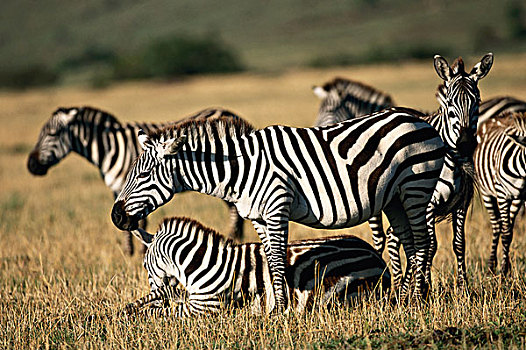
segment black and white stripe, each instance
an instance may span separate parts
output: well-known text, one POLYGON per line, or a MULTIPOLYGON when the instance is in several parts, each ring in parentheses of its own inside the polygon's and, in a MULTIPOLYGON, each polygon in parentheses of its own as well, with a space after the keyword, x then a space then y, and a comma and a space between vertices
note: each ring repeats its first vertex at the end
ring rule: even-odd
MULTIPOLYGON (((112 209, 112 221, 120 229, 136 229, 138 221, 169 201, 175 193, 187 190, 198 191, 224 199, 235 204, 241 216, 252 221, 263 243, 270 267, 278 309, 285 307, 284 277, 288 224, 290 220, 312 227, 334 229, 355 226, 384 210, 406 250, 411 269, 417 266, 422 272, 429 249, 425 215, 426 208, 443 166, 445 149, 439 134, 429 124, 413 116, 409 110, 400 108, 329 126, 310 128, 295 128, 283 126, 271 126, 257 131, 242 120, 217 119, 213 121, 191 122, 152 134, 138 136, 144 150, 127 177, 127 182, 112 209)), ((417 290, 427 290, 421 273, 417 279, 417 290)))
MULTIPOLYGON (((164 220, 154 236, 140 229, 141 238, 148 247, 144 259, 144 266, 147 272, 151 291, 148 295, 127 306, 128 312, 142 312, 148 314, 174 315, 180 317, 215 312, 226 306, 251 305, 254 312, 270 312, 274 304, 271 277, 262 243, 236 244, 197 222, 186 218, 170 218, 164 220), (170 307, 166 307, 168 298, 171 303, 170 307), (152 308, 139 309, 152 304, 152 308)), ((385 263, 372 247, 364 241, 354 236, 339 236, 291 242, 287 247, 287 257, 285 273, 288 296, 295 311, 301 312, 316 305, 325 305, 332 300, 351 301, 374 290, 381 293, 390 287, 390 275, 385 263)))
POLYGON ((502 260, 501 271, 504 276, 510 272, 509 252, 512 239, 515 219, 526 198, 526 111, 490 119, 481 125, 479 133, 479 144, 475 150, 474 159, 479 188, 484 204, 488 212, 492 226, 493 236, 491 253, 489 261, 489 268, 494 272, 497 264, 497 251, 499 239, 502 239, 502 260))
MULTIPOLYGON (((58 163, 71 152, 75 152, 99 168, 100 174, 106 185, 113 192, 115 199, 123 187, 126 176, 133 162, 142 151, 136 135, 140 129, 150 132, 166 126, 190 120, 212 119, 221 117, 238 118, 234 113, 223 109, 208 109, 201 111, 178 122, 152 123, 143 123, 133 122, 121 123, 112 115, 101 110, 89 107, 58 108, 42 128, 37 142, 28 159, 28 170, 35 175, 45 175, 50 168, 58 163)), ((237 213, 235 206, 229 204, 232 220, 232 233, 234 237, 241 238, 243 221, 237 213)), ((129 232, 126 240, 128 253, 133 254, 133 244, 132 237, 129 232)))
MULTIPOLYGON (((321 101, 315 126, 324 126, 374 113, 389 108, 394 107, 394 102, 391 96, 370 86, 357 81, 338 77, 320 86, 313 86, 313 92, 321 101)), ((369 224, 373 233, 373 245, 377 251, 381 254, 385 247, 386 238, 384 233, 382 219, 382 215, 377 215, 369 219, 369 224)))
POLYGON ((495 118, 501 116, 505 116, 510 113, 522 112, 526 112, 526 101, 520 100, 516 98, 509 96, 501 96, 499 97, 495 97, 481 102, 479 109, 479 126, 487 121, 492 118, 495 118))
MULTIPOLYGON (((477 64, 469 74, 465 72, 463 62, 460 58, 450 67, 446 60, 439 56, 435 56, 435 69, 444 82, 438 89, 437 98, 440 103, 440 110, 430 115, 419 115, 438 131, 450 150, 447 155, 445 163, 428 212, 428 230, 431 241, 431 250, 426 273, 428 281, 430 280, 432 258, 436 251, 436 241, 434 229, 435 217, 444 218, 448 213, 452 215, 454 238, 453 243, 457 261, 459 281, 461 284, 465 280, 464 241, 464 231, 465 215, 473 194, 473 182, 471 174, 472 164, 472 153, 476 145, 475 135, 478 119, 478 110, 480 98, 477 82, 487 74, 492 65, 493 56, 489 53, 477 64)), ((390 236, 388 248, 391 259, 395 286, 401 281, 401 267, 399 254, 399 242, 396 236, 390 236)), ((370 224, 376 249, 382 253, 385 243, 385 236, 381 225, 382 221, 381 215, 377 215, 370 224)), ((339 93, 337 84, 331 87, 337 91, 326 91, 326 100, 334 99, 339 93)), ((330 113, 325 106, 335 104, 324 101, 320 108, 320 115, 330 113)), ((355 118, 354 111, 350 109, 347 113, 347 118, 355 118)), ((345 107, 341 107, 339 111, 340 117, 345 113, 345 107)))
POLYGON ((344 121, 383 110, 395 106, 391 96, 363 83, 343 78, 336 78, 320 86, 313 86, 313 93, 321 99, 321 103, 316 121, 314 126, 324 126, 344 121))

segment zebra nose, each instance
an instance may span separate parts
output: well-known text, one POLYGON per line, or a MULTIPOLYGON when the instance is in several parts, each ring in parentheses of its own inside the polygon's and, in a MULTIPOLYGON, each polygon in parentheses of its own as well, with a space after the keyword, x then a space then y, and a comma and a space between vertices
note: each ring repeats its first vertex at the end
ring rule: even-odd
POLYGON ((457 142, 457 147, 459 154, 463 157, 471 158, 477 145, 477 141, 476 138, 475 133, 466 128, 461 131, 461 135, 457 142))
POLYGON ((133 219, 132 217, 128 216, 124 208, 124 201, 120 200, 114 204, 112 209, 111 216, 113 222, 115 226, 122 230, 131 230, 136 229, 138 225, 138 221, 133 219))
POLYGON ((31 152, 28 158, 27 167, 30 173, 34 175, 42 176, 46 174, 47 172, 47 167, 42 165, 39 161, 39 152, 40 151, 36 150, 32 152, 31 152))

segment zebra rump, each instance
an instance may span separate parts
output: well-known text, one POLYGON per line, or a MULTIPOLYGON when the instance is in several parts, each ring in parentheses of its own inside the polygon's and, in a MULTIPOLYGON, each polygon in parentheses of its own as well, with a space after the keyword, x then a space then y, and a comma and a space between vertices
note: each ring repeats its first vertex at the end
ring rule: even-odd
MULTIPOLYGON (((254 312, 270 311, 274 305, 271 277, 263 245, 259 243, 236 244, 231 240, 191 219, 174 217, 165 219, 154 236, 142 230, 136 231, 148 247, 144 260, 151 289, 150 294, 127 306, 128 313, 140 312, 147 314, 186 316, 219 311, 223 307, 231 305, 235 307, 251 305, 254 312), (172 305, 168 307, 168 298, 172 305), (151 307, 140 310, 144 306, 151 307)), ((300 312, 315 305, 325 305, 333 300, 352 301, 373 291, 382 292, 390 287, 390 275, 384 261, 368 243, 356 237, 348 235, 290 242, 287 248, 286 280, 290 300, 295 311, 300 312)))

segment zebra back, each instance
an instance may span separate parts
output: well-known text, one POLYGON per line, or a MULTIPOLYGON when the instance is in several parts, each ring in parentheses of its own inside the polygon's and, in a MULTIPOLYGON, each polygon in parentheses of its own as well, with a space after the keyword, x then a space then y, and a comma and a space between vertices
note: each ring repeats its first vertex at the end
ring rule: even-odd
MULTIPOLYGON (((263 245, 259 243, 236 244, 213 230, 191 219, 175 217, 163 220, 156 234, 151 239, 144 261, 152 291, 150 295, 136 302, 134 307, 139 308, 155 300, 166 298, 166 291, 171 290, 180 304, 183 299, 183 306, 178 307, 178 316, 183 316, 218 311, 220 307, 227 305, 241 306, 250 303, 256 311, 261 311, 261 307, 270 311, 274 303, 271 280, 263 245), (178 292, 173 291, 174 286, 181 286, 178 292)), ((390 275, 385 263, 369 244, 353 236, 332 237, 291 242, 288 246, 286 276, 290 296, 296 310, 300 312, 318 302, 325 304, 333 299, 348 300, 376 289, 384 290, 390 286, 390 275)), ((150 239, 143 234, 142 238, 147 245, 150 239)))
POLYGON ((342 78, 337 78, 326 83, 322 86, 314 86, 313 91, 322 101, 319 110, 315 126, 323 126, 374 113, 394 106, 391 96, 363 83, 342 78))

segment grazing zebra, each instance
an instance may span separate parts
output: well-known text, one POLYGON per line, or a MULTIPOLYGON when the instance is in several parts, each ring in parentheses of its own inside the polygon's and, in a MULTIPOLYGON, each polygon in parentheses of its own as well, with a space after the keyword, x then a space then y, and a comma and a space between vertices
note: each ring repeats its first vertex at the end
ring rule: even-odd
MULTIPOLYGON (((440 103, 440 107, 438 111, 430 115, 424 115, 420 117, 436 128, 451 151, 447 153, 446 160, 428 212, 428 230, 431 241, 430 258, 427 262, 426 277, 429 283, 432 260, 436 252, 436 241, 434 228, 435 218, 442 219, 451 213, 454 236, 453 244, 457 260, 458 280, 461 285, 465 281, 464 236, 465 215, 473 194, 472 165, 472 154, 476 145, 475 134, 477 126, 478 110, 480 96, 477 84, 489 71, 493 62, 493 54, 487 54, 475 66, 469 74, 465 72, 462 58, 457 59, 451 67, 443 57, 437 55, 434 59, 435 70, 444 83, 438 89, 437 98, 440 103)), ((391 256, 394 281, 393 285, 399 285, 401 280, 401 267, 399 253, 399 241, 396 236, 391 235, 388 244, 389 255, 391 256)), ((319 115, 331 114, 331 107, 337 104, 341 86, 332 84, 330 90, 325 92, 325 98, 320 107, 319 115)), ((379 213, 370 224, 376 249, 382 253, 385 243, 385 236, 381 225, 382 219, 379 213)), ((347 110, 344 104, 338 110, 339 118, 355 118, 354 110, 347 110)))
MULTIPOLYGON (((274 303, 271 279, 262 243, 235 244, 215 231, 187 218, 170 218, 163 220, 155 236, 139 229, 142 241, 148 246, 144 259, 144 266, 147 271, 151 293, 126 307, 129 313, 136 312, 142 307, 154 303, 155 307, 143 311, 158 314, 173 314, 180 317, 219 311, 225 305, 242 306, 253 302, 253 310, 261 313, 262 303, 266 312, 270 311, 274 303), (161 301, 169 298, 175 302, 175 308, 166 308, 161 301)), ((285 275, 288 294, 296 312, 301 312, 316 304, 326 305, 331 300, 349 301, 374 290, 385 291, 390 285, 390 275, 385 263, 369 244, 355 236, 338 236, 292 242, 287 247, 287 258, 285 275)))
POLYGON ((315 126, 324 126, 348 120, 354 118, 366 115, 392 107, 395 105, 390 95, 384 93, 362 83, 342 78, 336 78, 322 86, 313 86, 313 93, 322 100, 315 126))
POLYGON ((128 230, 136 229, 139 221, 170 200, 174 194, 186 190, 198 191, 224 199, 235 204, 241 216, 252 221, 263 243, 268 260, 276 299, 276 313, 286 307, 284 280, 289 221, 295 221, 311 227, 334 229, 355 226, 383 210, 390 220, 396 234, 400 236, 410 262, 408 272, 417 267, 417 289, 423 292, 427 289, 422 274, 429 248, 426 230, 425 212, 444 162, 445 147, 437 131, 420 119, 413 117, 410 110, 400 108, 329 126, 310 128, 295 128, 283 126, 272 126, 256 131, 246 121, 222 118, 185 123, 147 135, 143 133, 138 137, 144 150, 128 174, 125 185, 112 208, 112 220, 117 227, 128 230))
MULTIPOLYGON (((150 132, 177 122, 159 124, 130 122, 121 124, 113 115, 90 107, 58 108, 42 128, 37 142, 28 159, 27 167, 32 174, 41 176, 45 175, 50 168, 58 163, 72 151, 80 155, 99 168, 101 176, 116 198, 123 186, 127 174, 133 162, 142 151, 137 139, 137 131, 142 129, 150 132)), ((220 117, 238 118, 234 113, 223 109, 206 109, 180 121, 191 120, 212 119, 220 117)), ((231 232, 234 237, 241 238, 243 233, 242 229, 243 221, 237 213, 236 206, 229 204, 232 221, 232 227, 231 232)), ((127 252, 132 256, 133 248, 132 234, 128 233, 126 243, 127 252)))
POLYGON ((493 236, 491 253, 488 265, 493 273, 496 268, 496 257, 499 240, 502 236, 502 258, 501 273, 506 276, 510 270, 509 252, 513 234, 513 229, 516 216, 519 210, 523 206, 526 195, 526 112, 510 114, 506 117, 491 118, 481 125, 479 134, 479 143, 474 153, 474 160, 479 188, 484 204, 488 212, 492 226, 493 236))
MULTIPOLYGON (((331 81, 326 83, 322 86, 314 86, 313 91, 316 96, 322 100, 316 121, 314 126, 324 126, 374 113, 389 108, 394 107, 394 102, 391 96, 363 83, 342 78, 336 78, 331 81)), ((378 215, 373 217, 369 220, 369 224, 373 232, 373 245, 380 254, 383 252, 385 245, 385 235, 383 229, 382 216, 378 215)))

